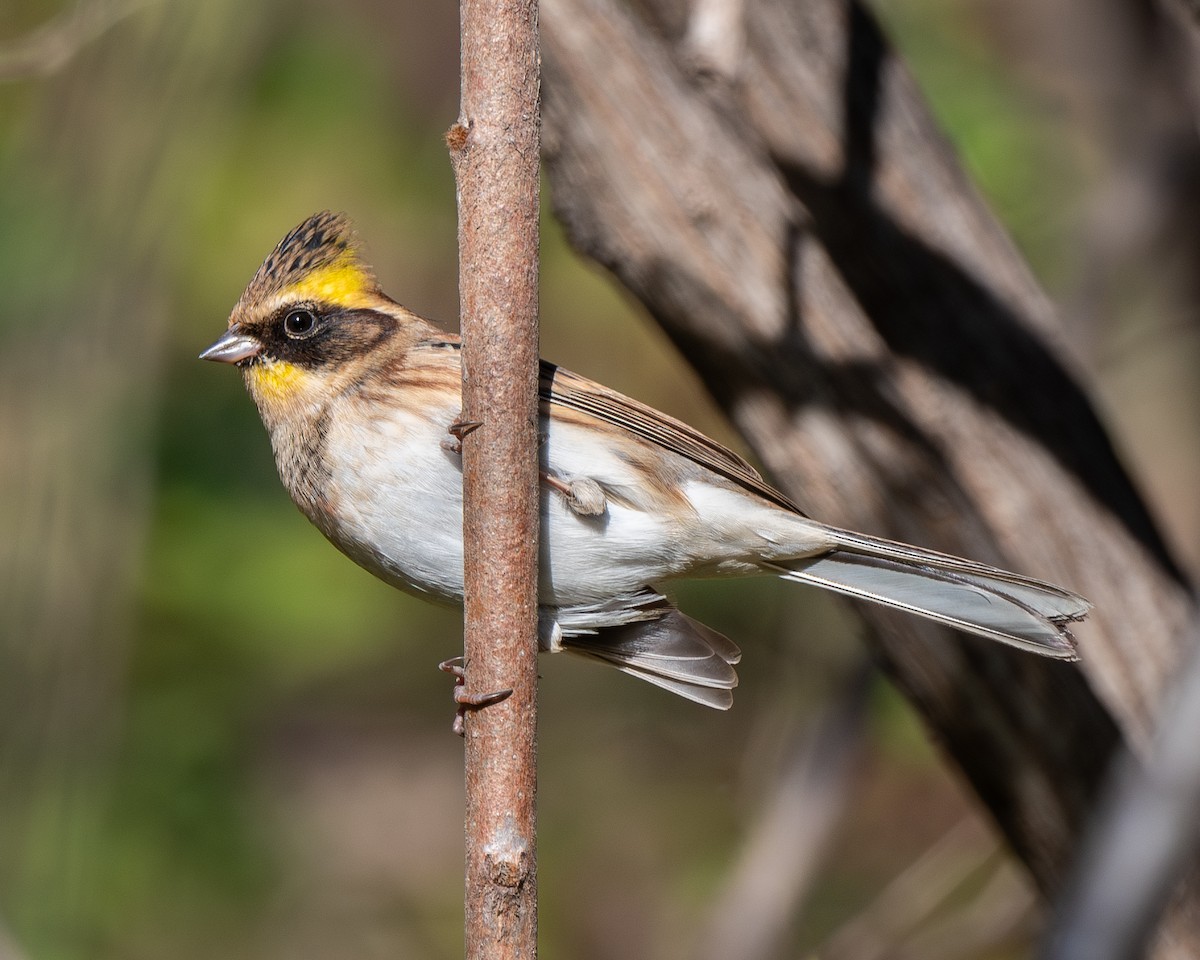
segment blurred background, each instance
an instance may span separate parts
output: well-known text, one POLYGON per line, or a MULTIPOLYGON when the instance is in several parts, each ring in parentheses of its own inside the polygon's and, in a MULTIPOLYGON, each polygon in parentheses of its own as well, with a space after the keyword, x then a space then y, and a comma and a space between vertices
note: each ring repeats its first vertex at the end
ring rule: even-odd
MULTIPOLYGON (((413 310, 453 325, 457 309, 454 186, 441 135, 457 115, 457 5, 419 0, 279 3, 6 0, 0 7, 0 705, 0 960, 99 958, 447 958, 461 955, 462 745, 451 733, 450 684, 434 665, 460 649, 460 617, 387 589, 332 550, 291 505, 276 478, 266 436, 236 372, 194 359, 219 334, 242 287, 285 230, 325 207, 354 216, 386 289, 413 310)), ((785 956, 1021 957, 1040 924, 1032 892, 907 708, 865 663, 852 618, 834 601, 773 582, 681 586, 681 605, 738 641, 746 652, 735 710, 720 716, 583 661, 543 658, 540 813, 541 942, 545 956, 683 958, 719 941, 759 857, 788 852, 777 885, 795 905, 778 937, 785 956)), ((972 173, 1054 296, 1124 458, 1190 568, 1200 562, 1200 337, 1197 326, 1197 135, 1161 37, 1131 4, 1052 0, 880 0, 875 6, 972 173)), ((573 256, 548 218, 543 232, 543 354, 737 443, 664 339, 605 277, 573 256)))

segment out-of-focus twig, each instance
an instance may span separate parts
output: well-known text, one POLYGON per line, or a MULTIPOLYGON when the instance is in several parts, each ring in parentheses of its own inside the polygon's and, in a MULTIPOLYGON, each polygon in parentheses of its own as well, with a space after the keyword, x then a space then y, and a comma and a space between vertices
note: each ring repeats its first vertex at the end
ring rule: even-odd
POLYGON ((904 871, 892 880, 871 903, 830 936, 820 954, 823 960, 850 960, 874 960, 885 955, 897 942, 924 920, 996 852, 993 842, 981 849, 977 844, 978 824, 970 819, 964 819, 954 826, 904 871))
POLYGON ((62 13, 36 29, 8 44, 0 45, 0 81, 48 76, 57 72, 86 46, 120 21, 147 5, 151 0, 92 0, 62 13))
POLYGON ((0 923, 0 960, 27 960, 26 954, 20 948, 6 927, 0 923))
POLYGON ((777 955, 778 948, 810 886, 841 815, 862 736, 870 674, 864 666, 855 671, 842 693, 798 740, 770 795, 714 908, 695 954, 703 960, 713 960, 735 956, 743 960, 763 960, 777 955))
POLYGON ((1154 747, 1144 765, 1126 754, 1115 766, 1112 782, 1078 858, 1073 878, 1041 953, 1043 960, 1130 960, 1142 956, 1169 896, 1189 865, 1194 865, 1200 834, 1200 752, 1195 747, 1200 724, 1200 631, 1194 630, 1190 662, 1172 692, 1160 721, 1154 747))
POLYGON ((899 960, 958 960, 989 955, 1007 941, 1018 936, 1028 943, 1028 929, 1034 916, 1035 894, 1029 883, 1010 862, 997 859, 993 873, 969 903, 945 916, 922 926, 888 955, 899 960))

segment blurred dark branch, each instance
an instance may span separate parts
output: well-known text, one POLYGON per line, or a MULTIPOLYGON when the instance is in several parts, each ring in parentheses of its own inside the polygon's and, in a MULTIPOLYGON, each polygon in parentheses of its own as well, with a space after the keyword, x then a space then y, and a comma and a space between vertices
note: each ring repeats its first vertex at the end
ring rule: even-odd
POLYGON ((148 5, 151 0, 92 0, 75 6, 24 36, 0 46, 0 81, 49 76, 60 70, 86 46, 129 15, 148 5))
MULTIPOLYGON (((1200 0, 1157 0, 1157 6, 1167 19, 1171 23, 1187 32, 1187 43, 1194 49, 1196 45, 1200 43, 1200 0)), ((1194 63, 1190 65, 1195 79, 1200 66, 1194 63)))
POLYGON ((1194 18, 1198 25, 1200 25, 1200 0, 1177 0, 1178 5, 1185 9, 1194 18))
MULTIPOLYGON (((1006 235, 972 189, 906 72, 863 7, 834 0, 747 0, 740 8, 740 60, 715 70, 695 61, 695 36, 679 4, 641 0, 635 12, 611 0, 554 0, 544 5, 545 148, 555 207, 575 245, 611 270, 645 305, 692 364, 780 484, 821 520, 933 546, 1063 582, 1098 601, 1092 620, 1080 627, 1082 667, 1053 663, 954 636, 923 623, 863 608, 878 657, 962 768, 1043 891, 1058 891, 1113 751, 1123 741, 1143 750, 1162 690, 1180 655, 1180 635, 1194 615, 1187 585, 1094 411, 1049 302, 1006 235)), ((1200 928, 1184 930, 1200 949, 1200 928)))
POLYGON ((1128 753, 1121 758, 1073 872, 1073 879, 1042 953, 1043 960, 1135 960, 1143 954, 1165 904, 1187 870, 1196 871, 1200 826, 1200 752, 1196 745, 1200 722, 1200 633, 1195 632, 1190 661, 1168 699, 1150 755, 1143 764, 1128 753))

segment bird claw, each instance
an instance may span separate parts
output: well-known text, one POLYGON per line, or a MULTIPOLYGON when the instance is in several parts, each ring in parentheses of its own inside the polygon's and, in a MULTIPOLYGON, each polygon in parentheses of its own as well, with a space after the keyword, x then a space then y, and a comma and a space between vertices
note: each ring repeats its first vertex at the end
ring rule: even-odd
POLYGON ((451 730, 460 737, 465 736, 465 716, 468 710, 476 710, 501 702, 511 696, 513 692, 511 688, 479 694, 468 694, 465 689, 465 667, 463 657, 454 657, 438 664, 438 669, 453 676, 455 680, 453 699, 457 706, 455 717, 451 730))
POLYGON ((483 425, 482 421, 465 420, 460 417, 453 422, 448 429, 449 433, 460 440, 471 433, 478 429, 483 425))
POLYGON ((463 438, 478 429, 483 425, 482 421, 465 420, 460 417, 451 423, 447 430, 453 439, 441 441, 443 448, 455 454, 461 454, 463 438))

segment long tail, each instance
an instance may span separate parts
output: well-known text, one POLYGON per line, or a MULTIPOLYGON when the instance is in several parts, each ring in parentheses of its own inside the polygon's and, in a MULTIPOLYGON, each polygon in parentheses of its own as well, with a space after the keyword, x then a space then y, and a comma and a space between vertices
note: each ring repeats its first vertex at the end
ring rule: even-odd
POLYGON ((1065 660, 1077 659, 1074 641, 1066 625, 1084 618, 1092 606, 1085 598, 1055 585, 963 559, 900 543, 830 528, 837 545, 824 555, 776 564, 782 578, 813 585, 922 616, 952 627, 1049 657, 1065 660))
MULTIPOLYGON (((961 630, 1062 661, 1076 659, 1075 646, 1067 625, 1086 616, 1092 605, 1083 597, 1051 584, 945 554, 833 528, 825 528, 835 546, 820 556, 763 565, 789 580, 806 583, 915 614, 961 630)), ((603 662, 688 699, 718 709, 728 709, 732 702, 740 651, 729 639, 681 613, 663 596, 650 588, 600 604, 543 611, 542 648, 551 651, 565 650, 603 662)))

